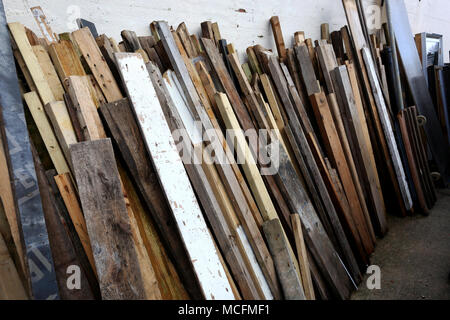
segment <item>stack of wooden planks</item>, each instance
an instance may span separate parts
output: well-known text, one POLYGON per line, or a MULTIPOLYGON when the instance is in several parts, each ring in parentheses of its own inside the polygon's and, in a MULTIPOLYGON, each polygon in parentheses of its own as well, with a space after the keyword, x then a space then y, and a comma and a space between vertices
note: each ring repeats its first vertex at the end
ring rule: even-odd
MULTIPOLYGON (((149 36, 138 36, 132 31, 124 29, 120 43, 99 32, 91 21, 79 20, 80 30, 57 35, 51 31, 41 8, 31 8, 45 37, 41 38, 19 23, 2 22, 2 35, 10 33, 12 48, 0 51, 4 57, 16 61, 18 81, 12 81, 18 102, 23 99, 25 108, 20 108, 29 133, 31 169, 37 182, 44 221, 39 231, 52 255, 37 266, 29 251, 39 241, 28 225, 30 210, 16 197, 21 189, 15 183, 0 188, 0 298, 123 299, 213 299, 281 300, 347 299, 358 286, 378 239, 388 232, 386 213, 412 214, 414 210, 427 213, 437 201, 427 157, 423 132, 415 107, 393 109, 388 65, 382 55, 388 44, 383 29, 369 36, 360 16, 358 1, 342 0, 349 25, 330 34, 328 24, 321 25, 322 40, 307 39, 303 31, 295 32, 293 48, 286 45, 278 16, 270 19, 278 55, 259 45, 248 47, 240 53, 222 37, 217 23, 202 22, 200 35, 190 34, 184 21, 175 30, 162 20, 150 23, 149 36), (44 264, 47 282, 37 280, 44 264)), ((8 131, 14 124, 10 114, 14 109, 6 98, 1 100, 4 122, 0 152, 0 170, 13 181, 15 141, 8 131)), ((16 134, 29 140, 24 130, 16 134)), ((0 64, 0 73, 9 71, 0 64)))

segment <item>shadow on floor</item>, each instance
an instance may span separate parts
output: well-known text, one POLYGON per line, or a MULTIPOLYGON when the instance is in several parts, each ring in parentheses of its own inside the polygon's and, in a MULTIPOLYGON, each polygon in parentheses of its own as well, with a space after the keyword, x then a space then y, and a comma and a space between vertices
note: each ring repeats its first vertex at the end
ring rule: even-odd
POLYGON ((369 290, 366 285, 367 275, 358 290, 352 295, 352 300, 450 300, 450 190, 438 190, 438 196, 439 200, 428 218, 417 215, 413 217, 403 218, 388 216, 389 231, 385 238, 378 240, 376 251, 371 259, 372 265, 378 265, 381 269, 381 290, 369 290))

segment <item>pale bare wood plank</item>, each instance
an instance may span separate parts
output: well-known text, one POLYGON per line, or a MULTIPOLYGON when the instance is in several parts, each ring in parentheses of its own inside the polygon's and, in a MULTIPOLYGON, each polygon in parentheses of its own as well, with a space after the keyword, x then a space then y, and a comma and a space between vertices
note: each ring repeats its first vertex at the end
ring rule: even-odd
POLYGON ((273 34, 275 41, 279 57, 281 62, 285 62, 287 57, 286 47, 284 41, 282 32, 280 24, 279 17, 278 16, 274 16, 270 18, 270 22, 272 27, 273 34))
POLYGON ((64 91, 63 87, 54 67, 51 61, 48 53, 43 46, 33 46, 33 51, 37 58, 46 79, 54 96, 57 101, 63 101, 63 97, 64 91))
POLYGON ((92 35, 87 27, 85 27, 72 33, 73 37, 77 44, 84 58, 89 66, 105 97, 108 102, 113 102, 123 98, 117 83, 103 56, 92 35))
POLYGON ((275 219, 264 222, 263 229, 270 248, 270 250, 275 259, 276 269, 283 289, 285 300, 305 300, 305 297, 302 284, 289 251, 289 245, 285 239, 282 225, 278 219, 275 219))
POLYGON ((192 188, 170 132, 150 78, 142 59, 135 54, 117 53, 116 58, 122 77, 127 88, 129 98, 135 112, 148 149, 152 157, 155 168, 158 174, 164 191, 170 205, 195 271, 206 299, 234 299, 233 293, 210 236, 192 188), (196 230, 194 237, 192 230, 196 230))
POLYGON ((70 173, 69 167, 65 159, 62 151, 58 143, 57 139, 47 118, 44 111, 44 108, 41 103, 38 96, 35 92, 31 92, 24 95, 24 98, 36 124, 40 134, 43 140, 48 152, 58 174, 70 173))

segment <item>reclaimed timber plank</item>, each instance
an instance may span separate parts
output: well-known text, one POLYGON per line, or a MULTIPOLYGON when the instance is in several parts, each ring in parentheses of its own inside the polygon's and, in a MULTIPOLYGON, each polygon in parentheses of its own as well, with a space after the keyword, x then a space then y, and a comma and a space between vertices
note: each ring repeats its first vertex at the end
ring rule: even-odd
POLYGON ((333 79, 335 82, 335 87, 341 97, 341 102, 340 106, 341 110, 345 116, 343 118, 347 120, 347 126, 350 134, 352 135, 357 147, 359 150, 353 150, 354 157, 359 157, 363 170, 359 172, 362 176, 362 179, 370 191, 369 194, 371 201, 371 205, 376 214, 376 225, 381 234, 385 234, 387 231, 386 210, 384 200, 373 154, 372 146, 368 137, 367 126, 362 113, 358 106, 361 97, 355 98, 352 87, 348 71, 346 66, 337 67, 333 72, 333 79))
POLYGON ((209 299, 235 299, 232 291, 207 228, 187 175, 177 151, 170 131, 166 122, 148 73, 141 59, 133 54, 116 53, 116 58, 123 80, 126 85, 129 98, 137 117, 143 135, 165 194, 176 220, 187 250, 205 297, 209 299), (196 229, 195 238, 190 230, 196 229))
POLYGON ((418 199, 418 204, 421 211, 424 215, 429 215, 429 212, 426 199, 423 191, 421 182, 420 177, 414 156, 413 152, 413 148, 407 127, 405 114, 403 110, 397 115, 402 136, 405 146, 405 148, 412 177, 416 191, 418 199))
POLYGON ((369 49, 363 47, 362 52, 371 86, 374 98, 386 138, 390 154, 394 167, 394 168, 405 206, 408 211, 412 208, 413 205, 403 166, 397 146, 391 123, 385 102, 377 76, 376 77, 375 67, 371 58, 369 49))
POLYGON ((101 121, 94 102, 91 97, 91 94, 84 78, 80 76, 70 76, 66 81, 66 85, 68 88, 68 92, 71 98, 72 102, 76 105, 77 117, 84 135, 84 139, 88 141, 98 139, 102 139, 107 137, 101 124, 101 121))
POLYGON ((38 61, 28 40, 26 35, 24 26, 19 23, 9 23, 8 26, 12 36, 23 58, 27 68, 30 74, 37 89, 37 93, 38 93, 41 99, 44 104, 55 100, 55 98, 42 69, 38 61))
POLYGON ((19 273, 21 266, 18 260, 17 253, 5 210, 0 197, 0 300, 28 300, 28 296, 19 273))
POLYGON ((36 6, 31 8, 30 9, 38 25, 40 30, 44 37, 47 43, 57 42, 58 40, 56 34, 55 35, 49 25, 48 21, 41 7, 40 6, 36 6))
POLYGON ((86 27, 71 33, 78 46, 84 58, 89 66, 105 97, 108 102, 112 102, 123 98, 117 83, 103 56, 92 35, 87 27, 86 27))
POLYGON ((288 202, 292 212, 298 212, 305 227, 307 244, 309 248, 313 252, 317 262, 321 268, 323 274, 332 288, 337 297, 344 299, 348 298, 350 294, 351 281, 344 265, 340 259, 324 229, 308 196, 298 177, 296 177, 295 172, 286 152, 281 148, 274 150, 270 147, 268 151, 271 156, 275 156, 278 152, 279 168, 276 176, 282 190, 288 197, 288 202))
POLYGON ((45 111, 53 127, 56 136, 66 159, 70 166, 70 159, 69 146, 78 142, 66 105, 63 101, 57 101, 55 102, 51 102, 44 106, 45 111))
POLYGON ((271 252, 275 259, 276 268, 283 290, 284 296, 286 300, 305 300, 305 296, 302 284, 289 251, 287 242, 284 236, 283 227, 278 219, 274 219, 265 222, 263 225, 263 229, 271 252))
POLYGON ((85 220, 78 197, 77 192, 73 183, 68 173, 54 176, 54 179, 68 212, 82 245, 91 266, 94 272, 96 273, 96 269, 95 262, 85 220))
POLYGON ((296 247, 297 251, 297 257, 299 261, 299 265, 301 270, 301 274, 303 287, 305 294, 306 300, 315 300, 315 294, 313 286, 307 253, 303 235, 301 220, 299 214, 292 214, 291 218, 294 231, 296 247))
MULTIPOLYGON (((0 203, 5 213, 8 225, 14 244, 17 258, 12 254, 13 259, 18 271, 22 278, 25 278, 26 270, 24 251, 22 244, 23 242, 19 229, 19 217, 16 210, 16 206, 13 191, 12 181, 8 166, 6 150, 4 145, 3 132, 0 131, 0 174, 8 183, 4 183, 0 184, 0 203)), ((9 239, 3 234, 5 242, 9 244, 9 239)), ((0 124, 3 125, 3 121, 0 115, 0 124)))
POLYGON ((190 268, 181 267, 188 264, 189 260, 183 247, 179 232, 174 221, 170 214, 170 210, 147 151, 132 110, 127 98, 121 100, 104 105, 100 109, 101 114, 107 125, 109 131, 117 146, 120 151, 125 164, 129 171, 154 221, 169 252, 175 260, 175 266, 190 295, 194 299, 199 299, 198 286, 196 282, 195 277, 190 268))
POLYGON ((51 61, 48 53, 46 49, 39 45, 37 46, 32 46, 33 51, 41 67, 45 77, 56 100, 61 102, 63 99, 64 90, 62 86, 61 82, 53 65, 51 61))
POLYGON ((280 23, 279 18, 278 16, 272 16, 270 19, 271 26, 277 49, 279 58, 281 62, 285 62, 287 58, 286 46, 285 45, 283 36, 280 23))
POLYGON ((145 299, 145 293, 137 258, 136 249, 132 237, 130 222, 125 203, 118 171, 110 139, 101 139, 94 141, 83 142, 71 146, 70 150, 74 167, 74 171, 79 190, 80 199, 86 221, 87 228, 93 251, 99 283, 103 299, 107 300, 112 299, 116 300, 127 299, 145 299))
MULTIPOLYGON (((71 41, 65 40, 61 40, 57 43, 53 43, 49 45, 49 53, 55 68, 62 83, 65 85, 65 81, 68 77, 73 75, 82 76, 86 75, 86 74, 79 58, 71 41)), ((67 87, 64 88, 67 90, 67 87)))
MULTIPOLYGON (((339 221, 334 207, 323 181, 317 165, 309 145, 306 134, 311 138, 311 149, 317 140, 313 131, 306 133, 307 123, 303 121, 303 128, 300 122, 298 115, 294 109, 294 107, 289 98, 289 93, 287 89, 288 84, 286 80, 282 75, 282 71, 279 63, 272 56, 268 62, 268 69, 276 85, 281 98, 284 102, 284 106, 286 113, 286 124, 285 131, 288 139, 292 147, 305 179, 311 174, 311 180, 315 181, 317 187, 322 201, 327 210, 328 216, 332 225, 350 270, 355 282, 360 281, 361 276, 354 257, 339 221), (298 146, 299 150, 294 146, 298 146), (306 165, 301 164, 306 163, 306 165)), ((321 154, 320 148, 316 150, 321 154)))

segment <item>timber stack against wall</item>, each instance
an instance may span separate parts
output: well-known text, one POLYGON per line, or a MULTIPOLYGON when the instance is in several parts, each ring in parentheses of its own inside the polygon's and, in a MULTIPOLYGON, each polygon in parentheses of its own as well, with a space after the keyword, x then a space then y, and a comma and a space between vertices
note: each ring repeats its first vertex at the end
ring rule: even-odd
POLYGON ((184 22, 173 28, 163 21, 150 22, 148 35, 139 36, 131 30, 123 30, 120 42, 101 33, 101 27, 81 18, 79 30, 60 34, 53 33, 41 8, 32 8, 43 35, 37 35, 20 23, 6 21, 3 5, 0 9, 0 108, 1 112, 0 175, 0 299, 108 299, 309 300, 347 299, 362 281, 377 241, 389 231, 387 215, 429 214, 437 200, 435 188, 449 182, 448 118, 445 95, 445 73, 435 73, 444 80, 436 93, 428 92, 419 57, 402 2, 388 1, 388 19, 397 18, 401 23, 369 33, 359 1, 342 0, 349 25, 331 33, 327 24, 321 26, 321 39, 312 40, 302 30, 286 38, 277 15, 270 19, 277 53, 258 45, 235 49, 231 39, 223 39, 217 22, 206 21, 201 24, 201 34, 191 34, 184 22), (438 109, 433 108, 433 100, 439 101, 438 109))

